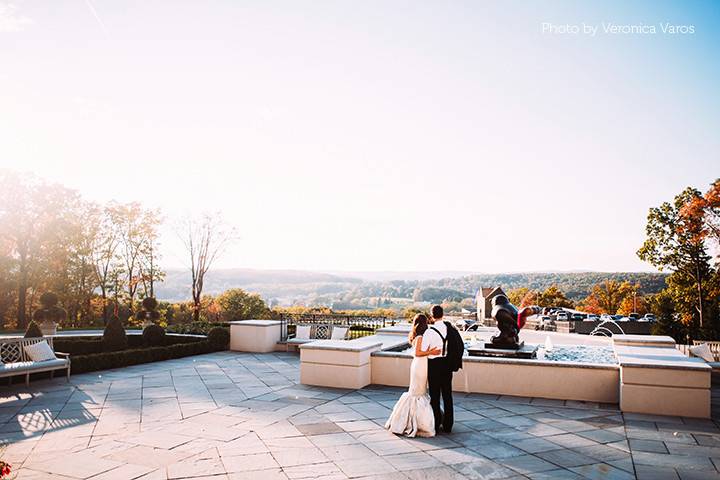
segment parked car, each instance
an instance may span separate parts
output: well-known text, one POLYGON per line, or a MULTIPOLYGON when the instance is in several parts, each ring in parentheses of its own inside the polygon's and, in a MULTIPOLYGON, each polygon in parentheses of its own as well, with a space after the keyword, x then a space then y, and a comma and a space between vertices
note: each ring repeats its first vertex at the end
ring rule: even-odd
POLYGON ((589 314, 585 320, 590 321, 600 321, 601 319, 601 317, 595 314, 589 314))
POLYGON ((640 319, 640 315, 637 313, 633 313, 635 312, 628 314, 628 318, 633 321, 636 321, 640 319))
POLYGON ((586 317, 586 315, 581 313, 574 313, 571 315, 571 319, 577 321, 583 321, 586 317))
POLYGON ((614 320, 613 316, 612 316, 608 314, 603 314, 600 316, 600 320, 605 321, 609 321, 614 320))
POLYGON ((656 318, 654 314, 650 313, 646 313, 639 321, 654 322, 656 321, 656 318))
POLYGON ((569 316, 567 312, 559 312, 556 317, 556 320, 559 321, 567 321, 569 320, 569 316))
POLYGON ((539 318, 538 323, 536 327, 536 330, 543 330, 550 329, 549 327, 553 326, 556 324, 555 323, 550 316, 544 315, 539 318))

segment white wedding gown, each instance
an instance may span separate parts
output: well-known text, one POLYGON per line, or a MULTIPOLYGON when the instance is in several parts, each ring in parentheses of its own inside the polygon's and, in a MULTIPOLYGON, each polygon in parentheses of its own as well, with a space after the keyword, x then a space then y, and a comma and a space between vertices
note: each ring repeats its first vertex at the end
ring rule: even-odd
MULTIPOLYGON (((403 394, 395 405, 391 414, 385 425, 392 433, 405 435, 411 437, 435 437, 434 417, 427 391, 428 367, 428 357, 414 357, 411 364, 409 390, 403 394)), ((421 341, 421 337, 417 337, 412 344, 414 349, 416 342, 421 341)))

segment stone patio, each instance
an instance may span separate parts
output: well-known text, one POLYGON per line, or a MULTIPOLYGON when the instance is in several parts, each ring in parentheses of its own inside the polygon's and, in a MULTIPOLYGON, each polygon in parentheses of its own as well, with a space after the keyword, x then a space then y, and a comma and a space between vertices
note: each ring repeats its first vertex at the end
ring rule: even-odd
POLYGON ((348 391, 299 385, 299 359, 294 353, 242 354, 223 352, 72 377, 70 385, 62 380, 34 381, 30 387, 3 387, 0 391, 0 457, 12 464, 17 479, 30 479, 157 480, 187 478, 222 480, 259 478, 263 480, 312 478, 335 479, 358 478, 397 479, 515 479, 630 478, 665 479, 720 478, 720 430, 713 421, 619 413, 617 406, 472 394, 456 394, 456 426, 452 434, 429 439, 406 439, 388 433, 381 427, 402 390, 383 386, 348 391))

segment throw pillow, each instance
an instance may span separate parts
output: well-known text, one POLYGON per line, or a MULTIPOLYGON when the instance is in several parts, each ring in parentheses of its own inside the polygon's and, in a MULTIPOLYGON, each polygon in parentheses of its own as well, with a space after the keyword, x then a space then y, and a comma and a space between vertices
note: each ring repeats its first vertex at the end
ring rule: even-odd
POLYGON ((702 344, 689 347, 690 352, 693 356, 698 357, 703 359, 707 362, 715 362, 714 356, 709 347, 707 343, 702 344))
POLYGON ((309 325, 297 325, 296 328, 296 333, 295 338, 298 339, 306 340, 310 339, 310 334, 311 326, 309 325))
POLYGON ((34 362, 39 362, 51 360, 55 360, 57 358, 54 353, 52 349, 44 339, 43 341, 39 342, 29 345, 24 346, 24 349, 29 358, 34 362))

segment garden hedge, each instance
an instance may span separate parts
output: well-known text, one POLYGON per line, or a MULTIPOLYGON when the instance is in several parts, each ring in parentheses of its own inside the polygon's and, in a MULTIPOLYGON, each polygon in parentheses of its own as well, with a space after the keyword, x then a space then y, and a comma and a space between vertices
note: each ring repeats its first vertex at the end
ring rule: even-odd
MULTIPOLYGON (((83 355, 104 353, 102 338, 98 336, 72 337, 56 336, 53 340, 54 349, 59 352, 69 353, 71 355, 83 355)), ((165 335, 163 339, 163 345, 167 346, 179 344, 196 343, 205 339, 201 337, 197 337, 176 335, 165 335)), ((127 334, 128 349, 135 349, 142 348, 147 346, 141 334, 127 334)))
POLYGON ((157 347, 135 348, 120 351, 71 356, 71 373, 81 373, 123 367, 145 363, 180 358, 188 356, 209 353, 215 350, 206 339, 189 343, 181 343, 157 347))
POLYGON ((227 349, 230 341, 230 333, 227 328, 219 327, 213 327, 209 332, 207 336, 208 341, 213 348, 217 350, 223 350, 227 349))
POLYGON ((190 323, 170 325, 166 328, 167 333, 189 334, 200 335, 207 335, 212 328, 217 327, 223 327, 229 329, 230 325, 229 323, 201 322, 190 322, 190 323))

